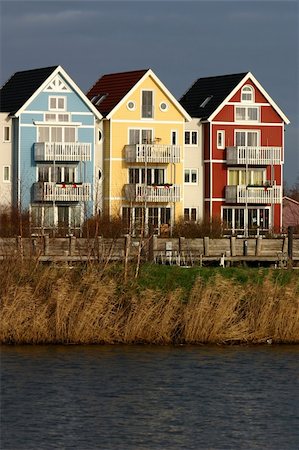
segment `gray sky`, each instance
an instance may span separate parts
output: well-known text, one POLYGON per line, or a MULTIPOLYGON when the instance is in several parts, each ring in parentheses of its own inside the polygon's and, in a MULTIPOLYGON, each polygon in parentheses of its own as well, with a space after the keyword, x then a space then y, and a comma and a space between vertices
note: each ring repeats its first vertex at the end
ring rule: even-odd
POLYGON ((290 125, 286 127, 285 140, 286 153, 285 162, 285 179, 289 185, 293 185, 299 175, 299 108, 299 50, 299 4, 297 0, 231 1, 146 0, 130 1, 40 0, 32 1, 0 0, 1 12, 1 55, 0 80, 1 86, 15 71, 60 64, 85 93, 102 74, 121 71, 151 68, 177 99, 200 77, 251 71, 291 121, 290 125))

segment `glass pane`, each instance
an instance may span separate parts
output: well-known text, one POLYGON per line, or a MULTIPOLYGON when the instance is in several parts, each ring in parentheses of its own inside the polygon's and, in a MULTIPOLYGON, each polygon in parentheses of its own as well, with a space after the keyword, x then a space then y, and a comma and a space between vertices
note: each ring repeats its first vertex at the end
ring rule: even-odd
POLYGON ((189 170, 185 170, 184 173, 184 181, 185 183, 189 183, 190 181, 190 172, 189 170))
POLYGON ((46 207, 45 205, 44 210, 44 226, 47 227, 53 227, 54 225, 54 208, 52 207, 46 207))
POLYGON ((140 137, 140 130, 136 129, 130 129, 129 132, 129 144, 133 145, 134 144, 139 144, 140 142, 139 135, 140 137))
POLYGON ((238 229, 244 229, 244 209, 235 209, 235 228, 238 229))
POLYGON ((229 180, 228 181, 229 185, 236 185, 240 184, 238 182, 238 171, 236 170, 229 170, 229 178, 228 176, 229 180))
POLYGON ((177 143, 177 133, 178 132, 174 131, 172 133, 172 145, 176 145, 177 143))
POLYGON ((186 131, 185 134, 185 143, 186 145, 190 145, 190 132, 186 131))
POLYGON ((197 145, 197 132, 192 132, 192 137, 191 135, 192 139, 192 143, 193 145, 197 145))
POLYGON ((192 221, 196 221, 197 217, 197 213, 196 208, 191 208, 191 219, 192 221))
POLYGON ((237 107, 236 110, 236 120, 245 120, 246 118, 246 109, 244 108, 237 107))
POLYGON ((65 131, 64 136, 64 141, 67 142, 74 142, 76 141, 75 136, 75 128, 73 127, 66 127, 64 131, 65 131))
POLYGON ((70 208, 71 222, 71 226, 75 228, 77 228, 81 226, 81 207, 75 206, 77 207, 72 207, 70 208))
POLYGON ((148 130, 144 129, 146 130, 142 130, 142 143, 145 144, 151 144, 152 142, 152 130, 148 130))
POLYGON ((143 91, 142 94, 142 117, 147 118, 152 118, 153 116, 153 92, 151 91, 143 91))
POLYGON ((251 170, 251 181, 253 185, 257 185, 259 186, 263 185, 263 172, 261 171, 257 171, 253 170, 252 172, 251 170))
POLYGON ((189 221, 189 208, 184 208, 184 221, 189 221))
POLYGON ((49 171, 49 166, 39 166, 38 169, 38 181, 41 182, 49 182, 49 175, 50 169, 49 171))
POLYGON ((247 135, 247 145, 250 146, 257 146, 258 144, 258 133, 256 132, 248 132, 247 135))
POLYGON ((38 130, 38 142, 49 142, 49 127, 39 127, 38 130))
POLYGON ((236 132, 236 145, 239 146, 245 146, 246 144, 245 132, 236 132))
POLYGON ((258 118, 258 109, 256 108, 248 108, 248 119, 251 120, 257 120, 258 118))
POLYGON ((51 142, 62 142, 62 128, 60 127, 51 127, 51 142))
POLYGON ((42 226, 42 207, 38 206, 32 206, 31 209, 31 217, 32 225, 35 226, 42 226))
POLYGON ((195 170, 191 170, 191 182, 193 183, 197 183, 197 171, 195 170))

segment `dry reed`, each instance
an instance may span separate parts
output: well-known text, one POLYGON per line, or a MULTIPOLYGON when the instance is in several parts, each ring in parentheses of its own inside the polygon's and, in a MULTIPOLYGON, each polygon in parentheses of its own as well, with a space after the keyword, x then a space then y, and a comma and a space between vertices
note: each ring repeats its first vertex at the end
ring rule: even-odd
POLYGON ((275 343, 299 343, 299 306, 298 283, 294 278, 285 287, 274 281, 270 273, 263 283, 258 285, 248 282, 242 285, 231 279, 218 275, 205 284, 199 276, 191 289, 188 299, 183 301, 180 289, 165 293, 160 290, 139 289, 132 279, 126 285, 120 282, 120 276, 105 273, 92 266, 81 270, 65 268, 45 267, 34 264, 11 265, 3 263, 1 267, 0 280, 1 309, 0 322, 0 343, 76 343, 80 344, 103 343, 149 343, 153 344, 200 343, 263 343, 270 339, 275 343))

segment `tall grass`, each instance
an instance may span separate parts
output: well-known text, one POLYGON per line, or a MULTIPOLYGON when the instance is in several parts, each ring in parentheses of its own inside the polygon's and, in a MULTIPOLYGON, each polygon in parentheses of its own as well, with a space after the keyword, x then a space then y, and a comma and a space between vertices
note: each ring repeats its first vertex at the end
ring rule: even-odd
POLYGON ((219 273, 206 279, 198 275, 187 293, 181 288, 164 290, 160 287, 149 288, 130 277, 127 283, 122 282, 123 272, 118 268, 103 270, 98 265, 76 268, 46 267, 32 262, 24 264, 5 260, 0 266, 0 292, 1 300, 0 323, 0 342, 5 343, 76 343, 80 344, 103 343, 149 343, 153 344, 200 343, 263 343, 270 339, 275 343, 299 343, 299 291, 298 279, 294 274, 284 283, 270 271, 259 285, 249 278, 244 284, 233 278, 225 277, 219 273))

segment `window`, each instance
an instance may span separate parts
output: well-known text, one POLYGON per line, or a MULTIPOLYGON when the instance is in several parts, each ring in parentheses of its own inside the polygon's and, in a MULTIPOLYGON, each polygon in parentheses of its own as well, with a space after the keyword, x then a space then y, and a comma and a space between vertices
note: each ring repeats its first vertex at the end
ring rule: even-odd
POLYGON ((142 91, 142 118, 153 118, 153 91, 142 91))
POLYGON ((127 108, 132 111, 134 111, 136 109, 136 105, 134 101, 130 100, 132 101, 128 101, 127 104, 127 108))
POLYGON ((177 145, 177 131, 171 131, 171 145, 177 145))
POLYGON ((168 110, 168 104, 165 102, 161 102, 159 106, 161 111, 164 112, 168 110))
POLYGON ((258 131, 236 131, 235 136, 235 145, 238 146, 242 146, 255 147, 259 145, 259 138, 260 136, 258 131))
POLYGON ((225 147, 225 131, 223 130, 218 130, 217 133, 217 148, 220 149, 224 149, 225 147))
POLYGON ((130 129, 129 132, 129 143, 130 145, 137 144, 149 144, 153 142, 153 131, 150 129, 130 129))
POLYGON ((66 98, 64 97, 49 97, 49 110, 58 110, 62 111, 66 109, 66 98))
POLYGON ((251 103, 254 102, 254 91, 253 87, 249 85, 245 85, 242 89, 241 94, 241 102, 251 103))
POLYGON ((195 208, 184 208, 184 221, 191 221, 195 222, 197 219, 197 209, 195 208))
POLYGON ((245 169, 228 169, 228 185, 242 185, 263 186, 264 184, 265 176, 266 174, 264 169, 247 169, 247 173, 245 169))
POLYGON ((38 142, 75 142, 76 140, 76 128, 74 127, 62 127, 52 126, 48 127, 42 126, 38 128, 38 142))
POLYGON ((76 166, 70 165, 55 165, 55 167, 52 165, 38 165, 38 182, 43 182, 66 183, 74 183, 77 181, 76 172, 76 166))
POLYGON ((222 213, 224 229, 227 231, 242 233, 245 231, 245 227, 246 221, 248 224, 248 230, 256 233, 256 229, 258 228, 265 231, 269 230, 270 223, 269 208, 247 208, 247 211, 243 208, 223 208, 222 213))
POLYGON ((3 141, 6 142, 10 142, 10 127, 8 126, 4 126, 3 131, 3 141))
POLYGON ((46 113, 45 116, 45 121, 52 122, 69 122, 70 120, 69 114, 51 113, 46 113))
POLYGON ((198 132, 196 131, 185 131, 185 145, 197 145, 198 143, 198 132))
POLYGON ((236 121, 258 121, 259 119, 259 108, 257 107, 236 107, 235 112, 235 117, 236 121))
POLYGON ((9 182, 10 180, 10 166, 4 166, 3 169, 3 181, 5 182, 9 182))
POLYGON ((185 169, 184 172, 184 182, 188 184, 189 183, 193 184, 197 184, 197 169, 185 169))
POLYGON ((129 171, 129 183, 132 184, 145 184, 149 185, 153 184, 157 185, 161 185, 165 184, 165 169, 155 168, 149 168, 145 170, 145 168, 130 168, 129 171))

